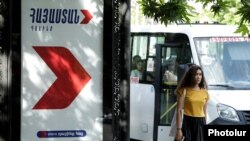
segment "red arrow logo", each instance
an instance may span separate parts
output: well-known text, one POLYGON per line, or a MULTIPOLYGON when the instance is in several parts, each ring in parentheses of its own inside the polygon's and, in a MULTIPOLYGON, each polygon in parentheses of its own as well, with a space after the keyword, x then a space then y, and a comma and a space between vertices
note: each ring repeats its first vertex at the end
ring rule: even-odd
POLYGON ((89 22, 93 17, 88 10, 81 10, 82 14, 86 17, 81 21, 81 24, 88 24, 89 22))
POLYGON ((54 47, 36 46, 32 46, 35 50, 50 68, 54 73, 57 77, 56 81, 55 81, 42 97, 36 104, 33 108, 34 109, 61 109, 65 108, 70 105, 73 100, 74 100, 81 90, 91 78, 90 76, 81 65, 78 61, 69 50, 63 47, 54 47))

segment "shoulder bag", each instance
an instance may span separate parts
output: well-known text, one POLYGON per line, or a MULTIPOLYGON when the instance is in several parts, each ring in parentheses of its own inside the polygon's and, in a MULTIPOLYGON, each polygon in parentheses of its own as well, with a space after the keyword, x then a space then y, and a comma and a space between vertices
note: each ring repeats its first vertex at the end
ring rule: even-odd
MULTIPOLYGON (((175 137, 176 136, 177 128, 177 121, 176 123, 177 115, 177 108, 176 106, 174 114, 172 119, 171 126, 169 134, 169 136, 175 137)), ((184 100, 186 96, 186 89, 184 89, 184 98, 182 102, 183 102, 183 107, 184 105, 184 100)), ((182 121, 183 119, 183 108, 182 110, 182 121)))

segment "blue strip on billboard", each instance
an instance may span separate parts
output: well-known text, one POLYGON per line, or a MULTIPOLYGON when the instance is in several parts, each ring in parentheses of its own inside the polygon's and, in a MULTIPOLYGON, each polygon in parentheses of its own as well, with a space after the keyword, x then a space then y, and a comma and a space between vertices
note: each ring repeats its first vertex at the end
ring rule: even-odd
POLYGON ((37 133, 37 137, 42 138, 51 138, 66 137, 82 137, 86 136, 86 131, 82 130, 61 130, 59 131, 38 131, 37 133))

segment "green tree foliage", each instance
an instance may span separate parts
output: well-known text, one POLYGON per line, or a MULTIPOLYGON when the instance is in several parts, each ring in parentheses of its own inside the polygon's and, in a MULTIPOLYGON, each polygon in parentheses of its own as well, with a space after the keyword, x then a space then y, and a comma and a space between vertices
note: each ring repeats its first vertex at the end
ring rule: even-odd
POLYGON ((241 33, 244 35, 247 34, 249 34, 249 27, 248 29, 247 24, 249 24, 250 22, 250 1, 248 0, 241 0, 242 4, 242 5, 238 10, 236 14, 240 15, 241 17, 239 27, 236 32, 241 33))
POLYGON ((155 21, 163 23, 167 25, 174 22, 184 22, 188 23, 190 22, 190 18, 188 18, 192 16, 190 11, 194 9, 192 6, 187 5, 186 1, 182 0, 171 0, 168 2, 164 2, 164 0, 157 1, 153 0, 139 0, 138 2, 142 8, 143 14, 148 17, 153 18, 155 21))
POLYGON ((172 23, 189 23, 197 18, 202 14, 202 15, 206 14, 210 19, 224 23, 238 25, 236 32, 245 35, 249 34, 249 28, 248 28, 250 21, 250 0, 197 0, 194 2, 199 2, 203 5, 203 9, 202 13, 198 13, 194 12, 195 8, 187 3, 187 0, 137 0, 142 10, 143 14, 147 17, 152 18, 156 21, 168 25, 172 23))

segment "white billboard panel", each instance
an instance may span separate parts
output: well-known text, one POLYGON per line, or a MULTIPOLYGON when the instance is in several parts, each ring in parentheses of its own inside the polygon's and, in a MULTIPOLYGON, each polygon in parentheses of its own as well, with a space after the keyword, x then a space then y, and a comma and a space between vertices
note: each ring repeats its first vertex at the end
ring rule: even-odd
POLYGON ((85 140, 96 141, 102 141, 102 123, 98 120, 102 115, 102 56, 103 16, 103 2, 99 0, 84 1, 80 0, 22 0, 22 29, 21 33, 22 41, 22 82, 21 86, 22 90, 21 95, 22 104, 21 111, 21 141, 49 140, 58 141, 70 141, 76 140, 81 141, 85 140))

